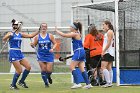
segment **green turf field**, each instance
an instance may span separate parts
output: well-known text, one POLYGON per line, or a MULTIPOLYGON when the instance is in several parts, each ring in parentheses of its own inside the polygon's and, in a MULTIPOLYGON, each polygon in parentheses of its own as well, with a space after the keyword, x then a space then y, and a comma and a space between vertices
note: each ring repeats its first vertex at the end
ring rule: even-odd
POLYGON ((26 82, 28 83, 29 88, 27 89, 21 88, 23 87, 18 87, 21 89, 19 90, 10 90, 9 88, 10 82, 11 84, 12 75, 4 75, 0 74, 0 93, 140 93, 140 86, 134 86, 118 87, 114 86, 110 88, 92 87, 94 88, 88 89, 81 89, 83 88, 77 89, 70 89, 70 88, 72 84, 69 82, 71 82, 71 78, 70 74, 55 75, 57 74, 52 75, 53 80, 53 84, 52 85, 51 84, 49 88, 45 88, 43 83, 39 74, 37 75, 30 74, 29 77, 28 77, 26 82))

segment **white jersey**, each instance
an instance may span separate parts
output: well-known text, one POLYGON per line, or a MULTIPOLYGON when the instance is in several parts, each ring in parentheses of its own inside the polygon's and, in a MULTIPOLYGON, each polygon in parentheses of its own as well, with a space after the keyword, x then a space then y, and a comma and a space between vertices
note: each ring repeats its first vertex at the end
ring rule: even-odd
MULTIPOLYGON (((115 57, 115 42, 114 44, 115 38, 113 33, 113 38, 112 38, 110 47, 105 51, 105 54, 108 53, 112 56, 115 57)), ((108 32, 104 34, 104 39, 103 46, 103 50, 104 50, 108 42, 108 35, 107 37, 108 32)))

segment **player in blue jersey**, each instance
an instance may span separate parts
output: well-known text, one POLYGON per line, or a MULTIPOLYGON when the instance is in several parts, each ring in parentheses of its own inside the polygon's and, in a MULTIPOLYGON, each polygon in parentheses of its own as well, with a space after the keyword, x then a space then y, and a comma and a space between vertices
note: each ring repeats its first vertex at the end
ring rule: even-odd
POLYGON ((12 22, 12 29, 13 27, 12 31, 8 32, 3 38, 3 41, 5 41, 9 40, 9 47, 10 45, 9 52, 9 59, 10 63, 12 63, 15 68, 16 71, 13 77, 12 84, 10 85, 10 89, 17 89, 15 90, 19 89, 16 85, 17 81, 19 77, 22 72, 22 66, 26 67, 25 68, 25 70, 24 70, 21 78, 18 83, 21 86, 25 88, 29 88, 28 87, 25 82, 25 80, 28 75, 30 71, 31 67, 27 59, 26 60, 22 52, 21 51, 21 46, 22 38, 31 38, 35 36, 40 32, 38 31, 31 34, 28 34, 21 32, 21 22, 19 22, 13 19, 12 22))
POLYGON ((54 54, 53 52, 57 45, 57 44, 55 40, 53 35, 47 32, 47 25, 46 23, 42 23, 40 27, 41 27, 41 30, 39 35, 38 35, 34 38, 34 42, 32 43, 31 44, 32 48, 33 47, 37 46, 38 48, 37 53, 38 51, 37 56, 38 60, 41 70, 41 75, 45 85, 45 87, 49 87, 49 84, 49 83, 51 84, 52 84, 52 80, 51 77, 52 71, 54 60, 54 54), (53 43, 53 47, 52 45, 53 43), (50 81, 48 82, 50 83, 47 82, 50 81))
POLYGON ((75 68, 77 65, 80 69, 82 73, 82 75, 86 83, 86 85, 82 88, 84 88, 88 89, 92 87, 89 80, 88 81, 88 77, 87 73, 84 68, 85 64, 84 62, 85 60, 85 51, 83 47, 81 34, 82 28, 82 24, 79 22, 75 22, 71 24, 70 29, 71 32, 69 33, 64 33, 56 29, 58 28, 55 28, 55 31, 60 35, 64 37, 71 38, 72 38, 73 50, 74 54, 72 58, 72 61, 70 65, 70 68, 72 72, 72 74, 74 78, 74 80, 76 84, 73 84, 75 85, 70 88, 74 89, 78 88, 82 87, 82 86, 78 80, 77 72, 76 72, 75 68))

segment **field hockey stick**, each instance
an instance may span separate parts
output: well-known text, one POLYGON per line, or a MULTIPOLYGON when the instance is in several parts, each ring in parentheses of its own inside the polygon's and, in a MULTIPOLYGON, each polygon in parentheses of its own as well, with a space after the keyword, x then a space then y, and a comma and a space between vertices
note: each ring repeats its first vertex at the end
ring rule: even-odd
POLYGON ((2 53, 5 47, 9 41, 9 38, 2 47, 0 51, 0 55, 2 53))
MULTIPOLYGON (((38 54, 36 46, 33 46, 31 45, 32 48, 34 48, 36 55, 40 58, 39 54, 38 54)), ((30 41, 32 44, 32 39, 30 37, 30 41)), ((27 29, 27 31, 29 35, 29 31, 27 29)), ((40 29, 39 28, 39 30, 40 30, 40 29)))
POLYGON ((92 50, 96 50, 96 48, 92 48, 94 49, 90 49, 86 50, 86 54, 88 52, 94 51, 92 50))
MULTIPOLYGON (((9 42, 9 38, 8 38, 4 45, 2 47, 0 51, 0 55, 2 53, 5 47, 8 43, 9 42)), ((20 22, 19 26, 15 31, 14 33, 16 33, 17 29, 18 31, 19 29, 22 24, 22 22, 20 22)))
POLYGON ((31 47, 34 48, 35 52, 38 57, 39 58, 40 58, 39 53, 38 55, 37 48, 34 46, 31 47))
MULTIPOLYGON (((70 58, 72 58, 73 55, 66 57, 65 58, 61 57, 60 56, 59 61, 64 61, 70 58)), ((96 48, 94 48, 90 50, 86 50, 86 52, 89 52, 93 50, 96 50, 96 48)))
POLYGON ((59 61, 64 61, 70 58, 72 58, 73 55, 63 58, 61 57, 60 56, 59 61))

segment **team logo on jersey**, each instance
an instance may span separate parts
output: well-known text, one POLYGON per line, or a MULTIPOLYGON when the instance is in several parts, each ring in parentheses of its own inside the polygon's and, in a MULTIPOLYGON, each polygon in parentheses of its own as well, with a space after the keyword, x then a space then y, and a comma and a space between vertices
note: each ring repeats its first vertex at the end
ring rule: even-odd
POLYGON ((39 43, 50 43, 50 41, 49 40, 45 40, 43 41, 39 41, 39 43))
POLYGON ((14 40, 22 40, 22 38, 18 37, 14 37, 14 40))

